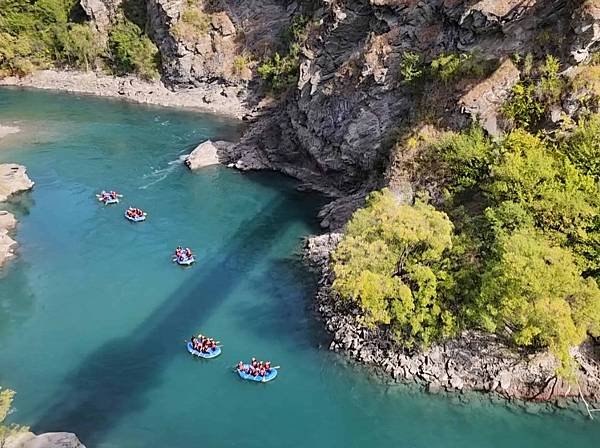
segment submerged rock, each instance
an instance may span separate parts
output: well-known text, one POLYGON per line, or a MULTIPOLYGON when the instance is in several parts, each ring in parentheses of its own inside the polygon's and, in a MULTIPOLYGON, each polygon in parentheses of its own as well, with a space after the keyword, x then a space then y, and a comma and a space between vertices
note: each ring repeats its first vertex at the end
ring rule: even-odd
POLYGON ((36 435, 31 432, 25 432, 8 438, 4 446, 6 448, 86 448, 79 440, 76 435, 72 433, 63 432, 43 433, 45 434, 36 435))
POLYGON ((8 135, 20 132, 19 128, 15 126, 12 126, 0 125, 0 139, 8 135))
POLYGON ((0 202, 5 201, 12 195, 19 192, 29 190, 35 185, 27 175, 25 166, 14 164, 0 164, 0 202))

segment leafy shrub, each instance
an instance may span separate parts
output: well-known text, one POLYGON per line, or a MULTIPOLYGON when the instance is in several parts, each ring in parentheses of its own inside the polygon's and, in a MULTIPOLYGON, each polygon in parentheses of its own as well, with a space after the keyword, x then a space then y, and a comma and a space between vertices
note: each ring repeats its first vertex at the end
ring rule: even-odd
POLYGON ((263 62, 258 68, 258 73, 261 77, 269 86, 273 91, 278 92, 285 90, 291 86, 297 81, 299 66, 299 53, 298 49, 293 49, 287 54, 282 56, 277 52, 270 58, 263 62))
POLYGON ((260 64, 257 70, 260 77, 264 80, 271 90, 277 93, 286 90, 297 82, 299 72, 300 52, 301 45, 307 37, 307 26, 309 22, 307 17, 303 16, 296 16, 292 21, 289 28, 285 31, 283 39, 287 49, 285 53, 276 52, 260 64))
POLYGON ((551 55, 547 55, 544 65, 540 69, 541 74, 542 74, 539 87, 540 89, 539 96, 542 102, 546 105, 550 105, 559 102, 564 88, 564 81, 559 77, 558 72, 560 68, 560 63, 558 59, 551 55))
POLYGON ((55 60, 62 62, 60 52, 53 49, 62 47, 57 40, 66 34, 69 13, 76 0, 41 0, 34 2, 30 2, 23 0, 0 0, 0 28, 2 35, 0 39, 0 70, 8 74, 26 75, 39 66, 44 66, 55 60))
MULTIPOLYGON (((571 362, 568 352, 569 347, 582 341, 588 333, 596 335, 600 332, 600 294, 593 277, 600 278, 600 195, 597 164, 600 148, 600 116, 592 116, 580 121, 574 131, 555 142, 546 141, 521 129, 514 130, 500 141, 491 141, 478 127, 459 134, 448 133, 438 142, 430 143, 428 164, 433 162, 442 181, 453 195, 441 205, 453 221, 455 232, 451 245, 434 265, 444 273, 438 275, 437 301, 459 327, 484 327, 506 337, 518 346, 549 347, 561 362, 559 373, 568 377, 571 362)), ((386 242, 387 235, 376 239, 386 242)), ((416 228, 403 222, 405 228, 416 228)), ((355 247, 362 247, 360 240, 355 247)))
POLYGON ((593 176, 598 181, 600 181, 600 114, 595 114, 587 118, 582 118, 578 123, 576 128, 561 142, 559 147, 561 151, 579 170, 593 176))
POLYGON ((346 232, 334 255, 335 288, 343 298, 356 300, 364 313, 365 323, 369 325, 389 325, 399 341, 407 345, 420 344, 427 345, 433 340, 454 330, 455 322, 452 316, 440 301, 438 291, 446 276, 440 264, 444 254, 451 246, 452 224, 444 213, 436 211, 432 206, 419 201, 413 206, 399 204, 388 189, 370 194, 365 208, 356 212, 347 226, 346 232))
POLYGON ((252 61, 250 56, 246 54, 241 54, 243 55, 238 55, 234 57, 232 66, 232 70, 233 74, 239 78, 243 77, 246 74, 244 73, 249 71, 249 65, 252 61))
POLYGON ((432 76, 447 84, 461 78, 480 78, 489 74, 497 67, 497 61, 487 61, 482 59, 471 53, 449 53, 447 54, 442 54, 435 59, 431 61, 430 67, 432 76))
POLYGON ((108 43, 113 71, 117 74, 135 73, 144 78, 148 79, 152 79, 158 76, 158 50, 145 34, 144 35, 138 26, 126 20, 121 20, 110 30, 108 43))
POLYGON ((494 151, 494 146, 490 140, 484 133, 482 128, 474 125, 469 131, 457 134, 455 133, 448 134, 437 144, 434 152, 435 157, 442 160, 450 176, 448 185, 453 192, 460 192, 473 187, 489 176, 489 169, 494 151))
POLYGON ((412 52, 403 52, 402 59, 399 68, 399 72, 400 78, 403 82, 408 84, 413 82, 419 79, 423 76, 424 72, 422 60, 421 56, 419 54, 412 52))
POLYGON ((536 91, 536 86, 530 82, 519 82, 512 88, 509 100, 503 105, 502 110, 504 116, 512 122, 515 126, 530 130, 534 129, 538 124, 542 118, 545 112, 545 108, 542 102, 537 98, 536 91))

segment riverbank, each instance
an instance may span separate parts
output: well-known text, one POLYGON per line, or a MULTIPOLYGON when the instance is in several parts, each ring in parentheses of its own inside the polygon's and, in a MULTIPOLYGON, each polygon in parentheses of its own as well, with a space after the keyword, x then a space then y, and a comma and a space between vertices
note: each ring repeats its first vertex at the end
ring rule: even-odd
POLYGON ((169 89, 159 80, 151 82, 146 81, 134 76, 125 76, 119 77, 96 72, 67 71, 57 70, 41 70, 24 77, 11 76, 0 79, 0 86, 9 86, 59 91, 105 97, 118 98, 138 103, 183 108, 241 119, 253 112, 248 90, 241 86, 225 86, 218 84, 204 84, 198 87, 182 89, 175 91, 169 89))
POLYGON ((333 336, 329 349, 341 353, 360 363, 373 366, 399 382, 413 382, 423 387, 430 393, 473 391, 494 393, 506 399, 552 402, 561 407, 568 406, 570 401, 575 401, 582 395, 591 402, 600 402, 600 348, 589 343, 573 349, 572 354, 578 365, 576 383, 572 384, 555 376, 556 359, 547 352, 518 352, 509 347, 495 335, 473 331, 463 332, 458 338, 434 345, 425 351, 411 353, 394 343, 390 334, 384 331, 366 328, 359 322, 359 311, 352 304, 340 301, 332 287, 334 278, 330 266, 330 255, 343 236, 339 232, 308 238, 305 254, 306 259, 320 271, 320 277, 315 306, 327 330, 333 336))

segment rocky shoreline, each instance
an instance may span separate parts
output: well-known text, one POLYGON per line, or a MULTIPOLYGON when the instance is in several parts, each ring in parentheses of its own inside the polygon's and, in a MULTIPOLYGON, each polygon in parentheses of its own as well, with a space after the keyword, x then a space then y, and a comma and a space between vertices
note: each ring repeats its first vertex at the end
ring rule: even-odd
POLYGON ((0 86, 8 86, 60 91, 72 93, 114 98, 118 98, 138 103, 190 109, 240 119, 252 114, 254 109, 249 104, 249 96, 248 91, 245 87, 238 85, 225 86, 217 83, 204 83, 197 87, 171 90, 160 81, 147 82, 135 76, 125 76, 119 77, 96 72, 67 71, 63 70, 41 70, 24 77, 15 76, 0 78, 0 86))
POLYGON ((471 391, 492 393, 509 400, 521 400, 553 403, 560 407, 565 407, 579 399, 580 394, 591 402, 600 402, 600 346, 587 342, 571 351, 578 365, 576 382, 573 384, 555 376, 556 359, 547 352, 516 352, 495 335, 474 331, 463 332, 458 338, 432 346, 423 352, 410 352, 399 347, 385 331, 365 328, 358 320, 359 312, 352 304, 341 302, 332 289, 333 274, 330 268, 330 255, 343 236, 340 232, 308 238, 304 256, 312 266, 319 270, 320 278, 315 300, 315 307, 332 339, 329 349, 342 353, 358 363, 372 366, 397 382, 415 383, 431 393, 451 392, 455 393, 471 391))
MULTIPOLYGON (((7 201, 13 195, 20 192, 30 190, 35 185, 28 176, 24 166, 15 164, 0 164, 0 203, 7 201)), ((0 268, 8 260, 14 256, 13 250, 17 243, 10 235, 15 229, 17 222, 13 214, 0 210, 0 268)))

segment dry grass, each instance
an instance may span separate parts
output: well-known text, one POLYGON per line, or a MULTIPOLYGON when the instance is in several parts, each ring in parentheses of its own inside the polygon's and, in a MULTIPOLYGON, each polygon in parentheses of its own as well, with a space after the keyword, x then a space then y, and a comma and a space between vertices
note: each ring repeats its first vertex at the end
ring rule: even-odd
POLYGON ((211 25, 211 20, 209 15, 198 9, 198 7, 188 6, 182 13, 179 21, 172 28, 173 33, 179 38, 188 41, 193 41, 202 36, 206 35, 210 29, 211 25))

